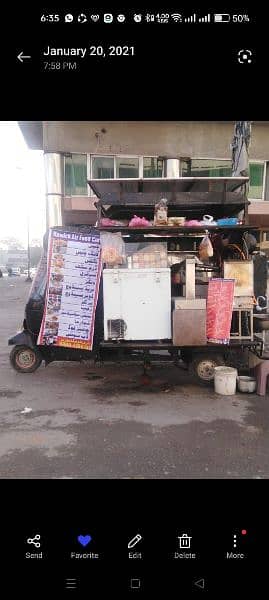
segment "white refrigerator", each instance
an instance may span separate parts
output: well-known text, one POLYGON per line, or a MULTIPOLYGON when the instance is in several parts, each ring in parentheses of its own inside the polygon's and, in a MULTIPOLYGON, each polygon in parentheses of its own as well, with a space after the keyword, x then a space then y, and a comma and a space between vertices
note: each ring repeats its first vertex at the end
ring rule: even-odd
POLYGON ((171 293, 170 268, 144 268, 142 269, 103 269, 104 311, 104 337, 106 341, 114 339, 135 340, 152 340, 171 339, 171 293))

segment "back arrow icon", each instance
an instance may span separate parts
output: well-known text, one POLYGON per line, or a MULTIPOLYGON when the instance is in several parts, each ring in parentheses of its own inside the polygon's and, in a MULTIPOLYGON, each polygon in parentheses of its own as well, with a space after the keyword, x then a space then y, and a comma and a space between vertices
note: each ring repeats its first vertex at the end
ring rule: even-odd
POLYGON ((204 579, 200 579, 194 582, 195 587, 196 586, 200 588, 200 589, 204 589, 205 587, 205 581, 204 579))
POLYGON ((23 62, 24 59, 30 59, 31 57, 32 56, 23 55, 23 52, 19 52, 21 53, 16 57, 18 58, 20 62, 23 62))

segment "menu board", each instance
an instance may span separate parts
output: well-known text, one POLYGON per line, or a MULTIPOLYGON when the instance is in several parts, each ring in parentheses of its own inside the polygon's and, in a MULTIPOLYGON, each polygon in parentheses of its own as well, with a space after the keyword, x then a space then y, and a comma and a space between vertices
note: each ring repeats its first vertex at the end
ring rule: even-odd
POLYGON ((93 342, 95 313, 98 295, 101 271, 101 249, 99 232, 85 233, 51 229, 48 242, 47 279, 46 303, 40 331, 37 343, 41 345, 51 345, 88 350, 92 349, 93 342))

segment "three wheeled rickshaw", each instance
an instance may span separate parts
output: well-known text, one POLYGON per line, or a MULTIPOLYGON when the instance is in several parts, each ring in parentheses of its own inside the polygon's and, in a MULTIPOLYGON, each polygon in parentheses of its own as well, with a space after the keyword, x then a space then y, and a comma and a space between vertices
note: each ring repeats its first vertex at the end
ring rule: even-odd
POLYGON ((249 352, 261 357, 263 350, 263 340, 258 332, 256 315, 266 314, 267 265, 257 246, 259 232, 248 224, 247 177, 183 177, 174 179, 159 178, 143 179, 89 180, 89 185, 97 197, 97 221, 95 226, 76 223, 55 228, 60 231, 99 232, 101 240, 116 240, 124 249, 118 262, 103 260, 96 312, 92 351, 37 344, 46 301, 47 275, 47 254, 48 232, 44 237, 44 252, 26 304, 22 330, 8 340, 13 347, 10 356, 12 366, 21 373, 34 372, 43 361, 47 364, 53 361, 79 361, 91 359, 95 361, 133 361, 147 365, 153 361, 164 361, 179 365, 183 363, 199 381, 208 382, 214 378, 214 367, 223 364, 247 368, 249 352), (223 343, 208 340, 206 329, 208 285, 212 279, 235 279, 235 289, 229 340, 223 343), (167 204, 168 214, 165 224, 155 223, 154 209, 164 198, 167 204), (206 237, 213 247, 213 255, 202 261, 199 257, 200 242, 206 237))

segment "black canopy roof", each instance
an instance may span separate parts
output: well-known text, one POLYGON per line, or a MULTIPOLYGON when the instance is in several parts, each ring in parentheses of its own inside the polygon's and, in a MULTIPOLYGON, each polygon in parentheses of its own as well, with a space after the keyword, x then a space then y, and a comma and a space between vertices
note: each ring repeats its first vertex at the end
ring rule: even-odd
POLYGON ((209 178, 203 177, 184 177, 176 179, 158 178, 136 179, 94 179, 88 180, 88 184, 99 199, 102 204, 110 205, 114 204, 119 205, 131 204, 148 205, 154 203, 159 199, 163 197, 167 198, 168 202, 176 204, 185 198, 189 203, 193 197, 194 200, 200 198, 214 203, 214 196, 217 200, 220 196, 228 195, 227 199, 232 200, 231 194, 234 194, 234 202, 242 204, 242 198, 244 194, 244 190, 243 186, 248 182, 249 177, 213 177, 209 178))

